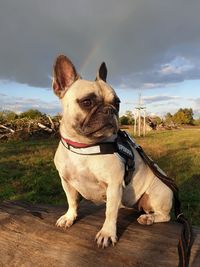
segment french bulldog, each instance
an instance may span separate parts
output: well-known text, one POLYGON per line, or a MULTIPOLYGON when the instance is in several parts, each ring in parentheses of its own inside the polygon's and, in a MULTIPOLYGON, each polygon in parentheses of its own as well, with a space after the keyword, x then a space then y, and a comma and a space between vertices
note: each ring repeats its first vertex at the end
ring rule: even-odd
POLYGON ((68 203, 68 211, 58 219, 56 223, 57 226, 67 228, 71 226, 77 217, 77 211, 80 195, 86 199, 96 202, 106 202, 106 211, 104 224, 96 236, 96 241, 98 246, 104 248, 110 244, 115 245, 117 241, 117 231, 116 226, 119 208, 122 207, 134 207, 137 203, 137 207, 145 212, 137 219, 140 224, 149 225, 159 222, 165 222, 170 220, 170 211, 172 206, 173 192, 163 182, 156 177, 148 166, 143 161, 134 147, 135 161, 135 168, 131 182, 126 187, 124 184, 124 178, 125 168, 124 163, 116 153, 110 154, 87 154, 77 153, 78 148, 83 149, 102 142, 113 142, 116 138, 119 127, 118 117, 120 101, 116 93, 110 85, 106 82, 107 74, 107 69, 105 63, 101 64, 95 80, 93 81, 84 80, 79 76, 73 63, 65 55, 59 55, 55 61, 53 68, 53 81, 52 86, 55 94, 59 97, 63 111, 63 115, 60 124, 60 133, 64 141, 68 139, 71 145, 75 147, 76 152, 69 149, 61 141, 59 144, 54 159, 55 165, 59 173, 64 191, 65 191, 68 203))

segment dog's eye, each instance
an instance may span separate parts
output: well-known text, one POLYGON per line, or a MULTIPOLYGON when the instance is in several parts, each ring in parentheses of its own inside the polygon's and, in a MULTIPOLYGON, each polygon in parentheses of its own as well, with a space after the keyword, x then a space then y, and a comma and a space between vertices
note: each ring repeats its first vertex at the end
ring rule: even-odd
POLYGON ((81 104, 85 107, 91 107, 92 103, 93 102, 89 99, 83 99, 85 100, 81 101, 81 104))

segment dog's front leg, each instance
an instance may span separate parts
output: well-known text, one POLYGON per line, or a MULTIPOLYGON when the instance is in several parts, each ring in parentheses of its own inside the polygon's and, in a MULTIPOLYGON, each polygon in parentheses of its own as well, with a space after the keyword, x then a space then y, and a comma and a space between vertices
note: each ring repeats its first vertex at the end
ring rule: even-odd
POLYGON ((117 228, 116 230, 117 225, 117 221, 118 211, 121 203, 122 193, 122 186, 121 184, 117 184, 111 183, 113 184, 108 184, 107 191, 106 196, 107 194, 106 207, 106 218, 102 228, 97 234, 96 237, 97 244, 98 246, 103 248, 108 246, 110 242, 110 240, 113 246, 116 244, 117 240, 117 234, 116 236, 117 228))
POLYGON ((67 197, 68 204, 68 208, 67 212, 63 215, 57 220, 56 225, 58 227, 62 227, 67 228, 71 226, 75 220, 77 216, 77 212, 79 195, 75 188, 74 188, 66 181, 61 177, 61 180, 63 188, 67 197))

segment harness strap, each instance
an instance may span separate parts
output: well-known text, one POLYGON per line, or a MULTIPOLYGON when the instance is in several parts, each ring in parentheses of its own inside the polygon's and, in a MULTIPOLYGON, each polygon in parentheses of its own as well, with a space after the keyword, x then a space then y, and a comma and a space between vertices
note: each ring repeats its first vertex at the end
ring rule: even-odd
POLYGON ((174 197, 174 209, 177 222, 181 223, 183 225, 182 229, 181 236, 178 243, 179 263, 178 267, 188 267, 189 265, 190 254, 192 245, 194 240, 193 239, 193 235, 192 228, 188 220, 186 219, 181 211, 181 204, 179 198, 179 190, 173 179, 169 177, 160 171, 158 165, 154 163, 154 162, 144 151, 141 146, 137 145, 130 137, 126 132, 123 132, 123 133, 132 145, 138 152, 144 161, 150 168, 153 172, 156 177, 157 177, 173 191, 174 197))
POLYGON ((132 147, 128 141, 127 143, 127 138, 124 138, 124 135, 122 135, 120 130, 117 139, 113 142, 105 142, 93 145, 87 145, 80 143, 74 142, 68 139, 61 137, 61 141, 64 147, 65 147, 72 152, 81 155, 97 155, 101 154, 101 155, 118 153, 123 160, 125 166, 124 181, 125 185, 127 186, 130 182, 132 179, 135 168, 134 154, 132 148, 132 147))
POLYGON ((119 130, 118 133, 117 143, 119 154, 124 158, 125 162, 125 172, 124 177, 125 185, 127 186, 131 181, 133 177, 133 173, 135 170, 135 161, 134 152, 132 148, 132 146, 129 141, 121 130, 119 130))

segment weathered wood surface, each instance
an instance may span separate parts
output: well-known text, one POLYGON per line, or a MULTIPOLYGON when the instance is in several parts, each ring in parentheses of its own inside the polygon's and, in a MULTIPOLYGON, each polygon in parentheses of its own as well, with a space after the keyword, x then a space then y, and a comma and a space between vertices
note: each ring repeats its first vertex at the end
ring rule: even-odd
MULTIPOLYGON (((137 266, 160 267, 176 267, 178 262, 177 248, 177 244, 180 232, 180 228, 179 224, 173 223, 162 223, 151 226, 141 226, 136 221, 138 214, 130 210, 119 210, 118 231, 119 241, 115 247, 110 247, 106 249, 99 249, 95 243, 94 238, 97 232, 101 227, 104 220, 105 206, 96 206, 90 203, 85 202, 81 203, 78 219, 74 225, 66 231, 56 228, 55 225, 56 219, 65 212, 65 208, 46 205, 31 205, 26 203, 14 202, 5 202, 0 205, 0 266, 11 267, 9 266, 25 267, 29 266, 40 267, 46 266, 65 267, 121 267, 129 266, 133 267, 137 266)), ((191 260, 191 267, 200 267, 200 229, 194 228, 195 240, 192 251, 191 260)))

